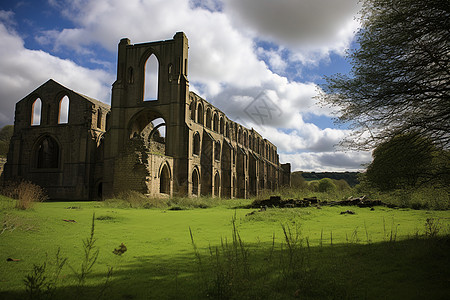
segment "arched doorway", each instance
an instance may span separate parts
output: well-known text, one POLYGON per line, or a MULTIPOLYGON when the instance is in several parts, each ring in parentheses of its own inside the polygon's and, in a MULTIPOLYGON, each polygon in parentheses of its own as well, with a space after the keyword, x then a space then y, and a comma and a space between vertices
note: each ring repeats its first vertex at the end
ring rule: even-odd
POLYGON ((220 176, 218 172, 216 172, 214 179, 214 196, 216 197, 220 197, 220 176))
POLYGON ((195 168, 192 173, 192 195, 197 196, 198 196, 199 192, 199 175, 197 169, 195 168))
POLYGON ((170 194, 170 172, 168 167, 167 164, 164 164, 161 170, 160 177, 160 193, 166 194, 170 194))

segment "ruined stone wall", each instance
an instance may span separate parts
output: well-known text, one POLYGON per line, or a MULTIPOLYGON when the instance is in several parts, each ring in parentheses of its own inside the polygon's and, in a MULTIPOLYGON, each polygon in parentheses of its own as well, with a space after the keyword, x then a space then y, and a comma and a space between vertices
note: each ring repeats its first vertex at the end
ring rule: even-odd
POLYGON ((108 110, 107 105, 98 102, 94 102, 68 89, 53 81, 50 80, 16 104, 14 133, 11 139, 8 161, 5 167, 5 180, 28 180, 41 186, 46 190, 50 198, 57 199, 72 199, 76 200, 89 199, 95 181, 93 170, 96 160, 95 154, 97 146, 96 142, 97 134, 105 131, 97 127, 97 115, 98 111, 104 111, 104 119, 108 110), (68 96, 68 116, 65 122, 61 122, 62 117, 61 98, 68 96), (38 98, 40 102, 40 111, 36 111, 36 104, 38 98), (40 123, 33 124, 33 119, 40 118, 40 123))
POLYGON ((259 133, 252 129, 248 129, 241 125, 231 120, 222 112, 191 91, 186 106, 186 124, 190 130, 189 137, 190 141, 189 150, 189 171, 191 175, 189 191, 191 195, 193 190, 199 190, 200 194, 227 197, 246 197, 260 193, 264 189, 276 190, 280 185, 289 185, 290 168, 284 168, 280 165, 276 146, 262 137, 259 133), (194 170, 200 170, 200 190, 193 186, 194 182, 192 178, 194 170), (199 146, 194 145, 199 142, 199 146))
POLYGON ((252 129, 247 128, 231 120, 220 110, 189 90, 188 73, 188 41, 184 33, 179 32, 170 40, 132 45, 129 39, 122 39, 118 46, 117 78, 113 85, 111 107, 96 100, 72 91, 51 80, 17 103, 14 130, 4 174, 7 180, 27 179, 43 186, 52 198, 81 200, 115 196, 124 191, 133 190, 153 196, 189 195, 193 196, 208 195, 216 197, 247 197, 258 194, 264 189, 275 189, 282 185, 290 185, 290 164, 280 165, 276 146, 252 129), (157 91, 155 99, 147 99, 145 93, 146 82, 145 75, 147 61, 154 58, 157 62, 157 91), (64 117, 61 113, 62 100, 66 95, 69 100, 68 120, 60 122, 64 117), (37 104, 41 107, 39 124, 34 124, 37 104), (158 125, 152 123, 161 120, 158 125))

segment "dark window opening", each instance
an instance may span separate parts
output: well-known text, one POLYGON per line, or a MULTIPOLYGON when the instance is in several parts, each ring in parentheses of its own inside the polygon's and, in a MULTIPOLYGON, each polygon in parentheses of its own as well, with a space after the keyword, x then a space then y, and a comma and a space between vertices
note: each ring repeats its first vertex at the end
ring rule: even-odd
POLYGON ((193 154, 198 155, 200 154, 200 137, 198 133, 196 133, 194 134, 193 143, 193 154))
POLYGON ((59 147, 55 140, 51 137, 47 137, 42 140, 37 149, 37 168, 58 168, 59 158, 59 147))
POLYGON ((199 177, 198 172, 195 168, 192 174, 192 185, 193 183, 192 190, 192 194, 198 196, 199 190, 199 177))

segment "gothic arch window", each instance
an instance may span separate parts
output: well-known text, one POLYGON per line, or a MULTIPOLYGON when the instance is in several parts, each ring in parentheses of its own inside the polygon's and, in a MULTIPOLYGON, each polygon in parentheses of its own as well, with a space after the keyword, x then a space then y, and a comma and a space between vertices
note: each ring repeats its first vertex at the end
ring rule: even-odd
POLYGON ((59 147, 57 143, 52 137, 48 136, 43 139, 40 142, 37 146, 35 155, 36 157, 36 168, 58 168, 59 164, 59 147))
POLYGON ((204 123, 203 107, 201 103, 198 104, 197 113, 197 123, 201 124, 202 126, 204 123))
POLYGON ((237 139, 237 141, 240 145, 242 142, 242 132, 240 127, 238 130, 237 139))
POLYGON ((101 109, 98 109, 97 112, 97 128, 100 129, 102 128, 102 113, 101 109))
POLYGON ((69 99, 67 95, 61 99, 59 103, 59 107, 58 124, 64 124, 68 123, 69 113, 69 99))
POLYGON ((224 132, 224 126, 225 128, 224 122, 224 118, 222 117, 220 117, 219 126, 220 134, 222 134, 223 136, 224 132))
POLYGON ((220 161, 220 156, 221 146, 220 142, 215 142, 214 154, 214 158, 216 161, 220 161))
POLYGON ((199 192, 199 174, 196 168, 195 167, 192 173, 192 195, 194 195, 198 196, 199 192))
POLYGON ((38 98, 33 102, 32 106, 31 123, 32 126, 39 126, 41 123, 42 103, 42 102, 40 98, 38 98))
POLYGON ((168 167, 167 164, 164 164, 161 170, 160 177, 160 193, 166 194, 170 194, 170 172, 168 167))
POLYGON ((214 179, 214 196, 219 197, 220 195, 220 176, 218 172, 216 172, 214 179))
POLYGON ((247 136, 248 136, 246 131, 244 131, 244 136, 243 141, 244 139, 243 144, 246 148, 247 146, 247 136))
POLYGON ((189 107, 190 111, 190 116, 191 120, 195 121, 196 109, 195 110, 196 106, 194 101, 192 101, 189 107))
POLYGON ((206 113, 206 127, 210 129, 211 129, 211 120, 212 122, 211 109, 209 108, 207 108, 206 113))
POLYGON ((225 135, 228 139, 229 137, 229 124, 230 123, 226 122, 225 131, 225 135))
POLYGON ((198 155, 200 155, 200 136, 198 132, 196 132, 195 134, 194 132, 193 143, 193 154, 198 155))
POLYGON ((216 132, 218 132, 218 123, 219 121, 217 113, 214 114, 213 123, 213 130, 216 132))
POLYGON ((159 64, 158 60, 155 55, 152 54, 147 60, 145 64, 144 93, 144 101, 153 101, 158 99, 158 90, 159 68, 159 64))

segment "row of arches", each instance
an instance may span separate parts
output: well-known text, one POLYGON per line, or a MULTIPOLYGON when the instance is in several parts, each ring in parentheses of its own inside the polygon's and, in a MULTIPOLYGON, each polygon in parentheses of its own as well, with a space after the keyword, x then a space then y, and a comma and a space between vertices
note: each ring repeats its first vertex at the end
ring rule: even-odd
MULTIPOLYGON (((259 154, 268 160, 274 163, 278 163, 277 154, 276 150, 274 146, 270 145, 263 139, 250 133, 250 135, 246 130, 234 123, 234 131, 238 133, 235 135, 237 139, 232 138, 231 140, 235 140, 244 147, 249 149, 258 154, 259 154)), ((196 131, 193 138, 193 154, 200 155, 200 134, 196 131)), ((229 124, 227 121, 225 125, 223 125, 225 122, 223 117, 221 117, 219 123, 221 127, 224 126, 227 128, 225 132, 225 137, 229 137, 229 128, 228 130, 229 124)))
MULTIPOLYGON (((40 97, 34 99, 31 105, 31 116, 30 122, 31 126, 37 126, 41 125, 43 113, 47 113, 47 122, 49 122, 51 110, 49 104, 44 105, 44 104, 40 97)), ((68 96, 64 95, 58 102, 59 107, 58 108, 58 115, 57 119, 58 124, 64 124, 68 123, 69 119, 69 107, 70 101, 68 96)))
MULTIPOLYGON (((53 119, 52 113, 56 110, 52 109, 52 103, 46 103, 39 97, 35 97, 31 104, 30 126, 51 125, 53 119), (44 120, 46 120, 45 125, 44 120), (46 118, 44 119, 44 115, 46 118)), ((69 124, 70 98, 66 95, 65 95, 57 101, 58 105, 57 114, 57 124, 69 124)), ((96 120, 94 124, 95 124, 96 128, 102 130, 106 130, 107 122, 109 115, 108 113, 104 117, 104 113, 100 107, 95 112, 95 116, 96 120)))
POLYGON ((259 190, 266 189, 275 190, 277 179, 274 168, 268 167, 267 176, 261 175, 259 179, 255 176, 250 176, 246 177, 243 173, 238 171, 234 174, 224 171, 216 170, 212 179, 209 174, 205 175, 201 179, 201 174, 198 168, 195 166, 191 174, 191 178, 192 188, 191 193, 193 196, 208 195, 213 195, 216 197, 239 197, 244 198, 249 195, 256 195, 259 190), (208 180, 213 180, 213 186, 208 182, 205 188, 205 176, 208 180))
MULTIPOLYGON (((194 169, 191 176, 192 188, 192 195, 196 196, 200 196, 200 174, 197 168, 194 168, 194 169)), ((214 187, 213 192, 215 197, 222 196, 220 195, 221 183, 221 179, 220 175, 218 171, 217 170, 214 176, 214 187)))

